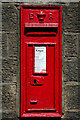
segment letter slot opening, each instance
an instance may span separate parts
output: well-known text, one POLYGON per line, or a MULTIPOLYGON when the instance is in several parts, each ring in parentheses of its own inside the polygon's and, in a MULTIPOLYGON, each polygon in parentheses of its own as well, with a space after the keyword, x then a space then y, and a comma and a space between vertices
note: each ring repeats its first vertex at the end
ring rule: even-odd
POLYGON ((30 100, 30 104, 33 104, 31 105, 36 104, 37 104, 37 100, 30 100))
POLYGON ((29 36, 35 37, 34 36, 36 37, 39 36, 56 36, 57 32, 58 32, 58 28, 54 27, 56 28, 44 28, 40 27, 42 28, 25 28, 24 33, 24 35, 29 36))

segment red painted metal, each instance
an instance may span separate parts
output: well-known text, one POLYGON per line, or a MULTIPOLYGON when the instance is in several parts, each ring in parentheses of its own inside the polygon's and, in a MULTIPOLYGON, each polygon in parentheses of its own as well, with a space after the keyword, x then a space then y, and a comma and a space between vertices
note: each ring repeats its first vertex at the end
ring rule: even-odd
POLYGON ((21 6, 21 117, 61 117, 62 115, 62 51, 62 41, 61 43, 62 35, 62 10, 61 6, 21 6), (45 46, 46 48, 46 72, 35 72, 35 47, 37 46, 45 46))
POLYGON ((58 27, 58 23, 25 23, 25 27, 58 27))

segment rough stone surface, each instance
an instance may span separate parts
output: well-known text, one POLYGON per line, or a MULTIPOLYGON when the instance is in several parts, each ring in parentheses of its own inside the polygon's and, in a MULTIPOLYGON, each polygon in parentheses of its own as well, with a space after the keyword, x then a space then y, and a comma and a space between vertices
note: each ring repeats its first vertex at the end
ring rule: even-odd
POLYGON ((67 83, 64 87, 64 110, 78 109, 80 109, 80 102, 79 99, 80 101, 79 96, 78 89, 80 86, 79 85, 75 85, 75 83, 73 84, 71 84, 67 85, 67 83))
POLYGON ((74 111, 65 111, 65 117, 64 115, 65 119, 66 120, 67 117, 68 119, 69 120, 71 120, 69 119, 74 120, 77 119, 75 120, 80 120, 80 111, 76 110, 74 111))
MULTIPOLYGON (((16 119, 18 117, 16 116, 16 112, 15 111, 3 111, 2 118, 7 118, 5 119, 6 120, 6 119, 10 119, 11 120, 12 117, 14 120, 18 120, 16 119)), ((4 120, 4 119, 3 119, 4 120)))
POLYGON ((2 52, 3 58, 7 58, 5 59, 9 58, 16 59, 18 58, 18 53, 19 49, 18 51, 19 41, 19 35, 16 33, 3 33, 2 36, 2 52))
POLYGON ((79 55, 80 51, 80 32, 78 35, 78 42, 79 40, 78 44, 79 42, 78 47, 78 56, 80 59, 80 53, 79 55))
POLYGON ((2 29, 3 31, 12 32, 17 32, 18 28, 18 13, 17 8, 13 5, 15 4, 9 3, 5 3, 7 4, 3 4, 2 7, 2 29))
POLYGON ((63 7, 63 31, 66 32, 73 32, 74 33, 79 32, 80 29, 79 24, 80 24, 79 17, 80 8, 79 7, 79 3, 69 3, 64 6, 63 7))
POLYGON ((2 78, 2 81, 6 83, 12 82, 16 82, 17 80, 17 73, 18 75, 16 64, 17 66, 17 64, 16 60, 10 59, 6 59, 8 60, 4 59, 2 63, 3 65, 3 69, 2 76, 3 74, 2 78))
POLYGON ((6 110, 15 110, 16 106, 16 85, 15 84, 11 85, 10 84, 6 84, 4 85, 3 83, 2 90, 2 107, 3 111, 6 110))
POLYGON ((78 37, 79 42, 78 51, 78 78, 80 81, 80 33, 78 37))
POLYGON ((12 82, 16 82, 17 81, 18 69, 18 56, 19 48, 18 50, 19 44, 19 39, 18 34, 14 33, 3 33, 2 36, 2 49, 3 61, 2 62, 3 70, 2 75, 3 73, 2 77, 2 81, 6 83, 7 81, 7 83, 12 82))
MULTIPOLYGON (((0 84, 0 113, 2 112, 2 86, 0 84)), ((1 114, 0 114, 0 118, 1 118, 1 114)))
POLYGON ((78 59, 76 58, 71 58, 67 60, 64 60, 63 63, 63 74, 64 82, 67 82, 76 81, 76 82, 80 81, 78 78, 78 59))
POLYGON ((65 34, 64 32, 63 37, 64 40, 63 45, 63 50, 64 58, 71 57, 77 57, 78 55, 78 34, 67 34, 69 33, 65 34))

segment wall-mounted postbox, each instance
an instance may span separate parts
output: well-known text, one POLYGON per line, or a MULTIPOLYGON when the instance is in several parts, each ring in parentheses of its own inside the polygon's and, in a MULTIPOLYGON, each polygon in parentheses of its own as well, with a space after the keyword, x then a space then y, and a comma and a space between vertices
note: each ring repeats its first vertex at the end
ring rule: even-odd
POLYGON ((61 117, 62 113, 62 106, 61 102, 62 96, 61 90, 62 92, 62 81, 61 83, 62 75, 62 61, 61 56, 62 58, 61 50, 62 52, 61 46, 62 26, 62 18, 61 7, 59 6, 21 6, 21 117, 61 117))

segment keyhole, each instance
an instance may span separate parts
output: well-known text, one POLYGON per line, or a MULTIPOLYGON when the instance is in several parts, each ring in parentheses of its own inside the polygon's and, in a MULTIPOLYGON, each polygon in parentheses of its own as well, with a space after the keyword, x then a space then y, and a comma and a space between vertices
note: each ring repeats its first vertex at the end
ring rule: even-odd
POLYGON ((38 83, 37 82, 36 78, 35 80, 34 78, 34 84, 38 83))

